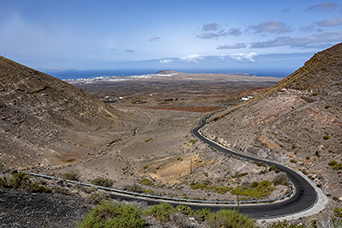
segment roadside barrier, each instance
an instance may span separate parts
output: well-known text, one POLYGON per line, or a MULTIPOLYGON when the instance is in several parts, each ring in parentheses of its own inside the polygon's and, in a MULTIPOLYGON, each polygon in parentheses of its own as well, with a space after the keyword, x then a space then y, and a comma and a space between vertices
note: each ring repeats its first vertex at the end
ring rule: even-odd
MULTIPOLYGON (((221 201, 203 200, 185 199, 179 198, 175 198, 145 194, 110 188, 91 184, 87 183, 81 182, 65 179, 58 177, 51 176, 40 174, 35 173, 27 172, 29 175, 48 179, 52 179, 65 181, 72 184, 85 186, 90 187, 94 187, 98 189, 104 190, 121 194, 133 196, 150 199, 169 201, 178 202, 192 203, 205 204, 237 204, 237 201, 221 201)), ((271 202, 282 200, 291 196, 294 192, 293 187, 291 192, 286 194, 286 195, 271 199, 253 200, 251 200, 239 201, 240 204, 248 204, 269 203, 273 203, 271 202)))

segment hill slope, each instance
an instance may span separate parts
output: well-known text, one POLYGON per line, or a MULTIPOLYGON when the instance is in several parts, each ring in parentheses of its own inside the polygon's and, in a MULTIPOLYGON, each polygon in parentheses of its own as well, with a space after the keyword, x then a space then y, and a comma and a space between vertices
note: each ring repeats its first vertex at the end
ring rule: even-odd
POLYGON ((299 69, 275 85, 264 93, 245 103, 212 117, 211 122, 202 132, 206 135, 231 148, 254 156, 258 156, 275 160, 307 173, 310 177, 330 195, 340 197, 339 191, 341 178, 335 170, 328 166, 329 161, 335 160, 340 164, 342 156, 342 43, 316 54, 299 69))
POLYGON ((0 147, 0 161, 8 166, 22 168, 71 162, 81 159, 105 149, 107 143, 115 141, 125 133, 126 129, 125 119, 122 113, 103 103, 93 96, 76 87, 48 75, 24 66, 0 56, 0 136, 1 140, 0 147))

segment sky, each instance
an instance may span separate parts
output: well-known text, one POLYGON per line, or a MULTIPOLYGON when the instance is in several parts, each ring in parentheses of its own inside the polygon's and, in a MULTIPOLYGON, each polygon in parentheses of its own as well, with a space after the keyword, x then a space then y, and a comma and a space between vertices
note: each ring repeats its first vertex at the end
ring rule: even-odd
POLYGON ((315 53, 332 46, 342 41, 342 5, 341 1, 295 0, 280 1, 276 0, 243 0, 237 1, 221 0, 93 0, 0 0, 0 55, 33 68, 47 72, 73 70, 79 71, 111 69, 162 69, 180 70, 185 69, 197 71, 205 70, 235 72, 274 74, 286 74, 292 72, 301 66, 315 53))

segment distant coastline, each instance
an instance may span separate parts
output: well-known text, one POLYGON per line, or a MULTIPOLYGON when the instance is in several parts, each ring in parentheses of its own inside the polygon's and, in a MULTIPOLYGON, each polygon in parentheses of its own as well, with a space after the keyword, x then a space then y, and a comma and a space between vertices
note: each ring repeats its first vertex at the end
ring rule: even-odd
MULTIPOLYGON (((116 79, 123 79, 128 76, 136 76, 153 75, 161 69, 130 69, 124 70, 92 70, 78 71, 74 70, 58 71, 42 71, 57 78, 62 80, 66 80, 87 79, 101 77, 105 76, 116 77, 116 79)), ((217 69, 185 69, 183 70, 175 70, 175 71, 187 73, 203 73, 205 74, 210 73, 219 74, 217 73, 224 74, 246 74, 258 76, 283 77, 285 77, 291 73, 286 71, 279 70, 279 72, 268 71, 267 69, 263 70, 257 70, 253 71, 249 70, 247 71, 239 70, 217 69)))

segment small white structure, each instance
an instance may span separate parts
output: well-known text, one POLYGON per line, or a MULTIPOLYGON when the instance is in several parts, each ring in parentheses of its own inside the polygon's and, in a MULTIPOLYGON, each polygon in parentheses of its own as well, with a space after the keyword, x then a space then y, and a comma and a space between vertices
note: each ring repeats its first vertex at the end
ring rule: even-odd
POLYGON ((254 97, 252 96, 246 96, 248 97, 243 97, 239 100, 242 101, 246 101, 254 97))

